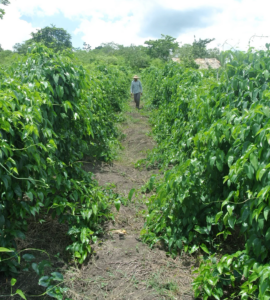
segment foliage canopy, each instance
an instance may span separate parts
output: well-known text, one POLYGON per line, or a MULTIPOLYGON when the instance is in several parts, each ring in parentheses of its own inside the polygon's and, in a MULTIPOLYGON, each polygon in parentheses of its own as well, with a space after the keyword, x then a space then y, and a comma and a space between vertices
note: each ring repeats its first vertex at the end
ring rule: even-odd
MULTIPOLYGON (((15 238, 24 238, 27 227, 27 218, 32 215, 39 219, 42 214, 49 213, 58 220, 69 225, 68 233, 73 243, 66 248, 81 264, 91 252, 91 243, 96 242, 96 235, 101 232, 100 223, 104 219, 112 217, 108 209, 114 198, 98 187, 91 175, 83 170, 81 161, 86 154, 94 159, 109 160, 113 157, 112 147, 117 143, 116 139, 118 132, 114 124, 117 120, 116 112, 122 109, 123 102, 126 98, 129 82, 123 72, 112 67, 98 67, 89 73, 82 67, 73 62, 75 60, 73 54, 67 51, 59 54, 41 44, 33 44, 26 58, 21 62, 11 65, 10 69, 0 72, 0 195, 0 243, 2 247, 12 249, 12 253, 0 253, 1 259, 13 256, 17 252, 15 238)), ((16 273, 18 265, 15 260, 6 260, 0 267, 0 272, 16 273)), ((119 207, 119 201, 115 200, 116 206, 119 207)))
POLYGON ((147 52, 148 55, 153 58, 159 58, 165 61, 169 60, 170 52, 176 50, 179 46, 177 41, 176 43, 176 38, 170 37, 172 36, 164 35, 162 33, 161 37, 163 37, 161 39, 145 41, 145 43, 148 47, 147 52))
POLYGON ((52 49, 55 51, 61 51, 69 49, 73 48, 72 47, 71 36, 67 31, 62 28, 58 28, 53 25, 51 25, 43 28, 31 33, 32 38, 28 40, 23 43, 22 44, 18 43, 14 45, 14 51, 19 53, 20 54, 26 54, 27 52, 28 47, 30 47, 32 43, 42 43, 47 47, 52 49))
POLYGON ((270 265, 270 220, 269 216, 270 206, 270 161, 269 140, 270 94, 269 90, 270 78, 269 72, 270 60, 269 44, 266 51, 255 51, 251 49, 246 53, 229 51, 223 54, 222 60, 227 62, 223 70, 219 70, 220 76, 218 82, 215 71, 200 71, 192 69, 186 69, 176 64, 171 63, 160 69, 151 67, 144 72, 144 76, 147 80, 150 102, 159 109, 153 113, 154 133, 159 146, 150 157, 150 161, 173 166, 165 175, 164 181, 156 185, 156 195, 152 196, 148 206, 149 212, 145 226, 142 231, 143 239, 153 245, 161 239, 174 255, 183 250, 189 253, 201 252, 205 254, 193 284, 196 297, 223 299, 226 293, 226 299, 270 299, 269 269, 270 265))

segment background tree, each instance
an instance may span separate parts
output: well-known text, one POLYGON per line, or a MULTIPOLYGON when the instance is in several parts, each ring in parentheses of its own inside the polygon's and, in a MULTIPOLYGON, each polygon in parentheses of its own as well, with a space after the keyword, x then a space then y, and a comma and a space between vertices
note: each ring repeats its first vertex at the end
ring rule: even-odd
POLYGON ((215 40, 216 39, 202 39, 196 40, 195 36, 194 39, 192 46, 192 51, 194 59, 199 58, 205 58, 209 57, 207 47, 206 49, 207 45, 208 44, 215 40))
POLYGON ((33 42, 31 38, 30 40, 28 40, 22 43, 16 43, 13 47, 14 52, 18 53, 19 54, 26 54, 27 52, 28 47, 30 47, 33 42))
POLYGON ((34 42, 40 42, 42 43, 49 48, 51 48, 57 51, 62 51, 69 48, 70 50, 72 47, 71 36, 67 31, 62 28, 57 28, 56 26, 52 25, 50 27, 46 27, 39 30, 35 33, 31 33, 33 43, 34 42))
POLYGON ((175 56, 180 58, 181 64, 182 64, 186 67, 198 68, 198 66, 195 62, 195 59, 200 58, 215 58, 220 59, 220 50, 217 48, 207 49, 207 45, 215 39, 206 39, 202 40, 203 39, 196 40, 195 38, 192 44, 185 44, 179 47, 175 52, 175 56))
POLYGON ((85 41, 83 44, 83 50, 88 52, 89 50, 90 52, 91 48, 90 44, 87 44, 85 41))
POLYGON ((159 58, 165 61, 169 59, 171 51, 174 52, 179 46, 178 42, 176 42, 176 38, 171 37, 171 36, 161 34, 162 38, 161 39, 144 41, 147 46, 147 54, 152 58, 159 58))
MULTIPOLYGON (((0 0, 0 4, 5 5, 6 5, 10 4, 9 0, 0 0)), ((0 19, 3 19, 3 17, 5 14, 5 13, 4 9, 1 9, 0 7, 0 19)))
POLYGON ((97 48, 96 46, 94 50, 99 52, 100 53, 108 55, 113 55, 125 46, 112 42, 108 42, 110 43, 103 43, 99 46, 97 48))
POLYGON ((146 50, 147 50, 144 46, 140 45, 138 46, 131 44, 130 46, 124 47, 118 51, 120 56, 121 54, 124 58, 126 63, 127 64, 132 68, 137 71, 142 68, 147 68, 150 64, 150 58, 148 54, 147 56, 146 50))
POLYGON ((42 43, 49 48, 51 48, 55 50, 56 51, 62 51, 66 49, 72 49, 71 35, 65 30, 62 28, 58 28, 53 25, 49 26, 51 27, 46 27, 41 29, 34 33, 33 31, 31 34, 32 38, 28 40, 23 43, 16 43, 13 47, 14 51, 20 54, 26 54, 28 48, 32 43, 37 42, 42 43))

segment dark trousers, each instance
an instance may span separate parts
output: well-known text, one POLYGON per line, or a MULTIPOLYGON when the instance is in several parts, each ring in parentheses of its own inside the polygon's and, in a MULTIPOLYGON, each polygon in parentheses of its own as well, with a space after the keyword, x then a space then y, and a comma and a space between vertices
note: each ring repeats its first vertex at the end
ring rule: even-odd
POLYGON ((141 93, 137 93, 135 94, 134 95, 134 100, 136 104, 136 108, 139 108, 140 103, 140 99, 141 93))

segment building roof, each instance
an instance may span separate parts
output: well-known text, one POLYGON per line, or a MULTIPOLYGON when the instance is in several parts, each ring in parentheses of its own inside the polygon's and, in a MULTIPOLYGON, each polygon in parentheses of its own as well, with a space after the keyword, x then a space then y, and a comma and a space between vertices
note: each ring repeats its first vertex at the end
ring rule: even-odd
POLYGON ((200 65, 199 66, 199 69, 207 69, 211 68, 213 69, 217 69, 221 67, 220 62, 215 58, 203 58, 205 59, 197 58, 199 59, 195 59, 196 64, 200 65))
MULTIPOLYGON (((195 59, 196 64, 200 65, 199 66, 199 69, 207 69, 211 68, 213 69, 217 69, 221 67, 220 62, 215 58, 197 58, 199 59, 195 59)), ((180 58, 172 58, 172 61, 179 63, 181 62, 180 58)))

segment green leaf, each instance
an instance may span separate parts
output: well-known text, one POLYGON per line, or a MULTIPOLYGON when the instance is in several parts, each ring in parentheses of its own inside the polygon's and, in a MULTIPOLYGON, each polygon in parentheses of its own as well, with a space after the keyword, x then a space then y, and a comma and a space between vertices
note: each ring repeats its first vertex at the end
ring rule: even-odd
POLYGON ((235 221, 236 223, 236 219, 233 215, 228 218, 228 223, 231 228, 234 229, 235 221))
POLYGON ((117 210, 119 212, 121 204, 120 200, 115 200, 114 203, 115 207, 117 210))
POLYGON ((11 286, 14 286, 16 284, 17 280, 14 278, 12 278, 11 281, 11 286))
POLYGON ((31 254, 25 254, 21 257, 24 257, 22 258, 28 262, 31 262, 31 260, 35 259, 35 256, 31 254))
POLYGON ((249 179, 253 179, 254 171, 253 167, 249 164, 245 164, 244 168, 247 175, 249 179))
POLYGON ((93 204, 92 209, 94 215, 97 215, 97 211, 98 209, 97 204, 93 204))
POLYGON ((130 202, 135 191, 134 187, 133 189, 131 189, 128 195, 128 198, 130 202))
POLYGON ((234 158, 233 156, 229 156, 228 159, 228 165, 230 168, 233 162, 234 158))
POLYGON ((0 248, 0 252, 14 252, 14 251, 7 248, 1 247, 0 248))
POLYGON ((44 287, 48 287, 50 283, 50 277, 48 276, 44 276, 40 278, 38 284, 44 287))
POLYGON ((223 215, 223 214, 222 210, 220 213, 219 211, 216 215, 215 219, 215 223, 217 223, 222 215, 223 215))
POLYGON ((40 200, 43 201, 44 199, 44 194, 42 192, 38 192, 37 194, 40 200))
POLYGON ((265 75, 265 80, 268 80, 269 76, 269 72, 270 71, 266 70, 264 72, 263 70, 264 77, 265 75))
POLYGON ((216 156, 214 156, 210 158, 210 165, 212 168, 216 160, 216 156))
POLYGON ((77 258, 81 258, 81 255, 77 250, 74 254, 75 257, 77 258))
POLYGON ((264 208, 264 217, 266 221, 268 219, 268 215, 270 210, 270 207, 268 206, 264 208))
POLYGON ((63 275, 61 273, 57 272, 53 272, 52 274, 51 272, 52 278, 52 280, 59 281, 63 281, 63 275))
POLYGON ((226 266, 230 266, 233 260, 233 258, 231 257, 229 259, 228 257, 226 264, 228 265, 226 266))
POLYGON ((212 289, 211 286, 210 286, 207 284, 204 285, 204 289, 209 297, 210 296, 212 295, 211 290, 212 289))
POLYGON ((259 217, 258 224, 260 229, 263 230, 264 226, 264 220, 262 216, 260 219, 259 217))
POLYGON ((220 262, 217 266, 217 269, 220 274, 224 273, 223 272, 223 266, 220 262))
POLYGON ((251 153, 250 156, 250 161, 255 170, 256 172, 258 168, 258 161, 257 156, 253 153, 251 153))
POLYGON ((265 238, 266 240, 270 240, 270 228, 268 228, 267 233, 266 231, 265 238))
POLYGON ((23 292, 19 289, 17 289, 16 292, 16 294, 20 296, 22 298, 26 300, 27 300, 23 292))
POLYGON ((213 295, 215 299, 220 300, 220 297, 218 293, 216 288, 212 290, 212 297, 213 295))
POLYGON ((52 76, 54 77, 53 78, 56 85, 58 84, 59 76, 60 75, 56 74, 52 76))
POLYGON ((35 272, 39 275, 39 269, 37 264, 36 263, 32 263, 32 267, 35 272))
POLYGON ((57 299, 58 300, 62 300, 63 298, 63 296, 61 292, 60 294, 59 287, 53 286, 55 285, 51 285, 47 288, 46 293, 46 294, 53 298, 57 299))
POLYGON ((2 176, 1 179, 3 182, 7 191, 9 184, 8 183, 8 179, 7 178, 9 177, 6 176, 2 176))
POLYGON ((260 181, 266 171, 267 170, 263 168, 263 169, 258 170, 256 174, 256 179, 260 181))
POLYGON ((50 262, 46 260, 42 260, 38 265, 39 273, 41 275, 43 275, 44 271, 44 268, 47 267, 51 267, 51 263, 50 262))
POLYGON ((234 207, 229 205, 227 205, 227 210, 229 214, 229 216, 231 216, 233 212, 234 207))
POLYGON ((198 250, 199 248, 199 246, 195 245, 193 245, 189 252, 191 254, 198 250))
POLYGON ((205 244, 201 244, 200 246, 202 250, 208 254, 210 254, 210 253, 206 245, 205 244))
POLYGON ((265 279, 260 285, 259 287, 260 289, 260 296, 263 297, 267 289, 270 289, 269 279, 265 279))
POLYGON ((223 169, 223 161, 218 158, 216 161, 216 165, 219 171, 221 172, 223 169))
POLYGON ((269 185, 265 187, 259 192, 259 193, 257 197, 260 197, 265 198, 266 194, 270 191, 270 186, 269 185))

